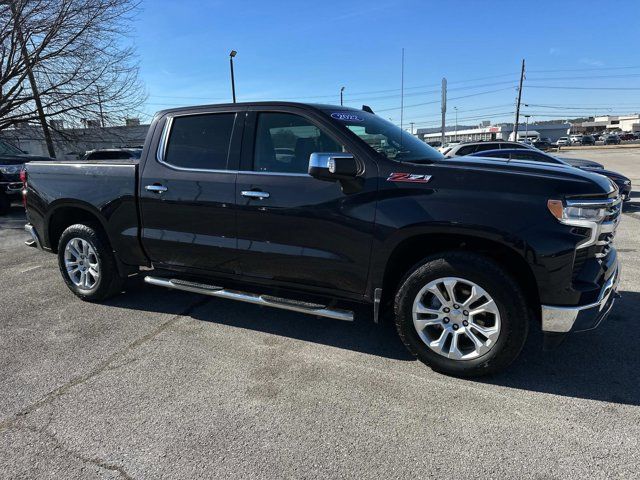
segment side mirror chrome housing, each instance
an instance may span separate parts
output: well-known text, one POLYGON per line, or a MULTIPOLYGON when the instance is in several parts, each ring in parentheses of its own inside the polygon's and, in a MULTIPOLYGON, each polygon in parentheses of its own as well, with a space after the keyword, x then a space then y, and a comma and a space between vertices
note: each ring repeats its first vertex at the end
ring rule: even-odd
POLYGON ((317 152, 310 155, 308 174, 318 179, 329 180, 354 179, 361 173, 358 163, 352 154, 341 152, 327 152, 319 153, 317 152))

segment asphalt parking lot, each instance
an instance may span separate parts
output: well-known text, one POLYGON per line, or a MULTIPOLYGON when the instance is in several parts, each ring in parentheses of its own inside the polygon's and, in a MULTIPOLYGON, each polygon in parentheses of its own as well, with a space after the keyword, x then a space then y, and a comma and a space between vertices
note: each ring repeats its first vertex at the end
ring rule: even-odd
POLYGON ((85 304, 71 294, 60 279, 55 256, 24 247, 23 216, 18 206, 0 225, 0 478, 426 478, 637 478, 640 466, 640 163, 640 149, 570 150, 561 155, 593 159, 632 178, 635 192, 626 206, 615 242, 623 263, 621 296, 607 322, 595 331, 574 335, 555 351, 541 352, 541 335, 534 331, 520 359, 504 374, 471 382, 439 375, 408 356, 391 326, 376 327, 365 319, 347 323, 134 284, 128 292, 102 305, 85 304))

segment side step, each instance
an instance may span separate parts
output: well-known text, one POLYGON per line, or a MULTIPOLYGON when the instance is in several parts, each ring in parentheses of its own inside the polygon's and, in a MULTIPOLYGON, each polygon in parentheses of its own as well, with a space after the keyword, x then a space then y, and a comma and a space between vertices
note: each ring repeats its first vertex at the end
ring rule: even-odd
POLYGON ((221 287, 175 279, 168 279, 149 276, 145 276, 145 282, 154 285, 217 297, 250 303, 258 305, 276 308, 345 321, 354 321, 354 315, 352 311, 331 308, 321 305, 265 295, 256 294, 232 290, 225 289, 221 287))

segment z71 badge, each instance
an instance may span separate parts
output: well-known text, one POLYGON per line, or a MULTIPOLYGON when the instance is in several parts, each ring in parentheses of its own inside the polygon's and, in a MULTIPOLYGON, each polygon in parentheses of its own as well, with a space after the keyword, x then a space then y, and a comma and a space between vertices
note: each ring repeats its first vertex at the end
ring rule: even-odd
POLYGON ((397 182, 422 183, 426 183, 430 181, 432 175, 417 174, 403 173, 398 172, 391 173, 386 181, 397 182))

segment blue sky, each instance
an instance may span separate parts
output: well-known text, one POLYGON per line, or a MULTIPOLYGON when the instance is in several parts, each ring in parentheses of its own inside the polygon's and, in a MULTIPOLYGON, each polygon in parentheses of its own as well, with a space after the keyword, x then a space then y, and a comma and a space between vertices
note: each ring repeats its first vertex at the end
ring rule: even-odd
POLYGON ((313 2, 265 1, 145 0, 131 37, 140 55, 142 77, 149 94, 144 121, 155 111, 174 106, 230 101, 228 52, 232 49, 239 51, 235 61, 237 101, 285 99, 339 104, 339 88, 345 85, 345 104, 352 106, 371 105, 377 113, 400 123, 401 48, 405 49, 405 96, 404 125, 414 121, 417 127, 431 127, 439 123, 439 87, 442 76, 449 81, 448 123, 454 123, 454 106, 458 107, 459 124, 475 124, 483 120, 512 121, 521 58, 527 59, 527 73, 522 99, 532 119, 571 118, 584 115, 639 112, 640 108, 640 1, 491 1, 329 1, 313 2))

